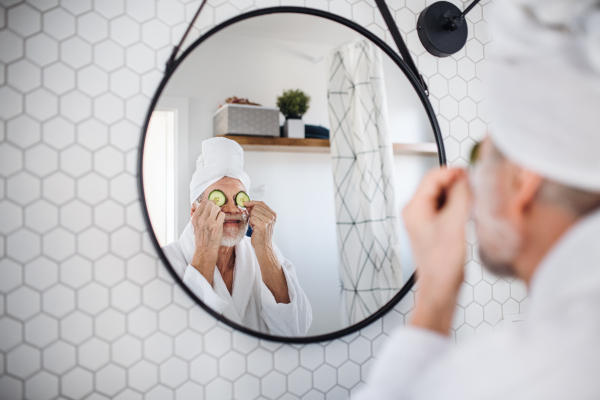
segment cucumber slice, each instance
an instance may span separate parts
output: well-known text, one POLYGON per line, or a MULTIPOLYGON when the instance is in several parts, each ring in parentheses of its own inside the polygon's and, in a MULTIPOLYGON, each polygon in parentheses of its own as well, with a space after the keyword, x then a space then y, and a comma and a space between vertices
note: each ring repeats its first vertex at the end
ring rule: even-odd
POLYGON ((245 192, 241 191, 236 194, 235 199, 236 204, 241 207, 244 207, 245 203, 245 202, 250 201, 250 199, 248 195, 245 192))
POLYGON ((216 205, 220 207, 224 205, 225 204, 227 200, 225 194, 220 190, 214 190, 209 194, 208 199, 214 202, 215 202, 216 205))

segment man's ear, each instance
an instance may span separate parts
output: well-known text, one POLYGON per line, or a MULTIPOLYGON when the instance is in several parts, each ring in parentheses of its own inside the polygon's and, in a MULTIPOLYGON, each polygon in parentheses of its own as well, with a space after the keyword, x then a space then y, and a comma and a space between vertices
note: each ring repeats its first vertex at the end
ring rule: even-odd
POLYGON ((526 214, 530 209, 543 182, 543 178, 538 174, 526 169, 513 165, 513 178, 511 184, 512 198, 511 202, 512 204, 511 209, 509 212, 521 215, 526 214))
POLYGON ((191 207, 191 210, 190 217, 192 217, 197 207, 197 206, 196 202, 194 202, 191 207))

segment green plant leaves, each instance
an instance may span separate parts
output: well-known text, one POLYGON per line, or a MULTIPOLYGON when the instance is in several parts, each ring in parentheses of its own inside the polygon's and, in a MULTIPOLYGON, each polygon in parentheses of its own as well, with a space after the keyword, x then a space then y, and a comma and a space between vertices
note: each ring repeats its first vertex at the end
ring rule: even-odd
POLYGON ((282 95, 277 98, 277 105, 282 113, 287 118, 299 118, 306 113, 309 108, 310 100, 310 96, 307 95, 299 89, 290 89, 285 91, 282 95))

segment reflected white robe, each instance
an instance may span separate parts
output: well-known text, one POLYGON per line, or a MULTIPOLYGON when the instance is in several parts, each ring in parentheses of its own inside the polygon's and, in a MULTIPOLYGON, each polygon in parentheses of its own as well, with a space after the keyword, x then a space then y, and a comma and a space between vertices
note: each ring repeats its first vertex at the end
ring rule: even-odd
POLYGON ((530 308, 527 319, 514 331, 496 334, 488 339, 480 341, 465 349, 456 348, 448 338, 430 331, 411 327, 398 331, 387 343, 367 380, 369 384, 352 400, 421 399, 433 400, 534 399, 552 400, 577 399, 600 399, 600 212, 596 212, 580 222, 562 237, 541 263, 533 278, 530 290, 530 308))
POLYGON ((284 258, 280 250, 273 244, 276 255, 283 268, 288 288, 290 300, 289 304, 277 303, 273 295, 262 279, 260 267, 249 237, 245 237, 235 248, 235 260, 232 295, 228 290, 219 270, 215 267, 212 287, 202 274, 189 264, 193 255, 193 231, 189 223, 180 239, 162 248, 174 269, 191 291, 208 306, 231 321, 253 330, 278 336, 305 336, 312 322, 312 311, 309 301, 300 286, 292 263, 284 258))

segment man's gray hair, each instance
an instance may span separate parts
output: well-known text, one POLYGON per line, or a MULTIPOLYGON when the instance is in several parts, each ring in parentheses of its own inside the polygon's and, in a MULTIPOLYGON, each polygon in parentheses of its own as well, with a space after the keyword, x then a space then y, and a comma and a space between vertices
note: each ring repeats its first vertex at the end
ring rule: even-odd
POLYGON ((202 192, 198 198, 197 198, 193 204, 194 205, 198 206, 201 202, 204 195, 204 192, 202 192))
POLYGON ((600 208, 600 193, 587 191, 571 187, 549 180, 545 179, 540 188, 537 194, 537 198, 541 200, 554 203, 559 205, 566 209, 577 217, 582 217, 600 208))
MULTIPOLYGON (((577 217, 582 217, 596 210, 600 209, 600 192, 592 192, 576 188, 566 185, 544 178, 536 196, 539 200, 552 203, 560 206, 577 217)), ((492 144, 492 157, 497 161, 503 161, 508 159, 492 144)))

